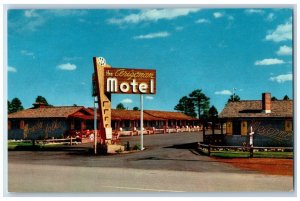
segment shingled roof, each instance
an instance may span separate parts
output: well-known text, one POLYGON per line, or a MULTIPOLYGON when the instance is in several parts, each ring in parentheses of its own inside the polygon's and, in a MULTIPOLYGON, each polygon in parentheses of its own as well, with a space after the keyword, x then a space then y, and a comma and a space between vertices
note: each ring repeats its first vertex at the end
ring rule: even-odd
POLYGON ((266 117, 293 117, 293 101, 291 100, 279 100, 271 101, 271 113, 263 113, 262 110, 262 101, 258 100, 248 100, 246 101, 241 101, 231 102, 227 103, 227 104, 219 116, 221 118, 238 118, 257 117, 261 118, 266 117))
MULTIPOLYGON (((196 119, 179 112, 156 111, 152 110, 144 110, 143 116, 144 120, 189 120, 198 120, 196 119)), ((112 119, 115 120, 139 120, 140 118, 140 111, 128 110, 122 110, 112 109, 112 119)))
MULTIPOLYGON (((93 114, 93 108, 85 108, 82 106, 61 106, 59 107, 32 108, 24 110, 14 113, 8 115, 8 118, 16 119, 19 118, 64 118, 73 117, 85 119, 93 119, 94 115, 93 114)), ((144 110, 144 120, 161 120, 163 121, 171 119, 172 120, 198 120, 179 112, 153 111, 155 110, 144 110)), ((112 109, 111 114, 113 120, 140 120, 140 111, 128 110, 122 110, 112 109)))
POLYGON ((32 108, 9 114, 8 117, 9 118, 66 118, 75 113, 85 108, 81 106, 62 106, 60 107, 54 107, 36 108, 32 108))

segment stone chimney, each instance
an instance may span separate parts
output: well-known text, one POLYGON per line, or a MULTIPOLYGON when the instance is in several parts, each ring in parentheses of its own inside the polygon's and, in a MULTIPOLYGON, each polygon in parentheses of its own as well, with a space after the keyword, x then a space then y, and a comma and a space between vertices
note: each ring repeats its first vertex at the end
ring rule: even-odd
POLYGON ((271 94, 269 93, 263 93, 262 96, 262 112, 265 113, 271 113, 271 94))
POLYGON ((34 109, 41 108, 46 108, 47 107, 45 103, 39 102, 35 102, 37 103, 33 103, 34 108, 33 106, 34 109))

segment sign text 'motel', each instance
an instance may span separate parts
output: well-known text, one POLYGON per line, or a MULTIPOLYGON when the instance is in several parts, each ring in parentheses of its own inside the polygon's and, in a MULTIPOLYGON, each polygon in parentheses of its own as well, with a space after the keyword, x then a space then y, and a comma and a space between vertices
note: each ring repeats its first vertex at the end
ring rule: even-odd
POLYGON ((104 88, 106 92, 111 93, 116 93, 137 94, 155 94, 156 92, 156 70, 135 69, 115 68, 104 68, 104 88))

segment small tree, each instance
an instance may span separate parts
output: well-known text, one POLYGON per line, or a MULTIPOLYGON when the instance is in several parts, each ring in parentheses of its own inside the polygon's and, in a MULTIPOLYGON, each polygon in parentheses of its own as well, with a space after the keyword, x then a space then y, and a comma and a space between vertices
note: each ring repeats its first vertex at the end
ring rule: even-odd
POLYGON ((208 111, 208 114, 209 118, 212 122, 212 134, 214 134, 215 123, 218 116, 218 112, 214 105, 210 107, 208 111))
POLYGON ((283 99, 284 100, 290 100, 290 99, 286 94, 283 99))
POLYGON ((116 107, 116 109, 121 110, 125 110, 126 109, 125 106, 121 103, 119 103, 116 107))
POLYGON ((234 94, 232 95, 231 95, 227 102, 227 103, 232 102, 240 101, 240 97, 238 95, 234 94))
POLYGON ((24 109, 21 102, 18 98, 14 98, 10 103, 8 100, 8 113, 11 113, 23 110, 24 109))
POLYGON ((211 117, 217 117, 218 116, 218 112, 214 105, 212 106, 211 106, 208 112, 210 118, 211 117))
POLYGON ((274 96, 270 99, 273 101, 279 100, 274 96))
POLYGON ((49 105, 45 97, 41 96, 37 96, 35 102, 39 103, 43 103, 47 106, 49 106, 49 105))
POLYGON ((134 111, 138 111, 140 109, 136 106, 134 107, 133 108, 134 111))

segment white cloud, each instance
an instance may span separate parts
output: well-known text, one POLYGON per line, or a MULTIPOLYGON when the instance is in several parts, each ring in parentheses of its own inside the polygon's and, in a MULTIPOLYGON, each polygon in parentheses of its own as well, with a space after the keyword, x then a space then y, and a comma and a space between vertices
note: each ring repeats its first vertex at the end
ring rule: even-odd
POLYGON ((69 71, 76 70, 77 66, 74 64, 68 63, 64 63, 66 64, 61 64, 57 66, 58 69, 63 70, 68 70, 69 71))
POLYGON ((170 34, 167 32, 159 32, 155 33, 152 33, 144 35, 135 36, 134 39, 146 39, 161 38, 168 37, 170 34))
POLYGON ((275 17, 274 13, 269 13, 267 17, 266 16, 266 20, 271 22, 272 21, 276 18, 275 17))
POLYGON ((126 103, 129 104, 133 102, 132 99, 126 98, 127 99, 123 99, 121 102, 121 103, 126 104, 126 103))
POLYGON ((152 96, 145 96, 145 98, 149 100, 153 100, 155 98, 152 96))
POLYGON ((279 47, 281 48, 275 53, 278 55, 292 55, 292 48, 285 45, 283 46, 279 47))
POLYGON ((229 15, 228 18, 228 20, 234 20, 234 17, 231 15, 229 15))
POLYGON ((247 9, 246 8, 245 13, 250 14, 254 14, 254 13, 258 14, 262 14, 265 12, 263 10, 259 9, 247 9))
POLYGON ((271 81, 275 81, 279 83, 283 83, 287 81, 292 81, 293 77, 291 73, 287 74, 284 74, 273 77, 270 78, 271 81))
POLYGON ((181 26, 178 26, 174 28, 176 29, 174 30, 179 31, 181 31, 185 28, 181 26))
POLYGON ((10 66, 8 66, 8 72, 11 72, 16 73, 17 71, 18 70, 14 67, 10 66))
POLYGON ((269 31, 269 34, 266 35, 265 39, 271 41, 277 42, 289 40, 292 40, 292 23, 290 21, 286 23, 278 25, 276 29, 273 31, 269 31))
POLYGON ((83 58, 81 57, 79 57, 75 56, 73 57, 63 57, 63 60, 66 61, 70 61, 79 60, 83 58))
POLYGON ((202 18, 200 19, 199 19, 196 21, 194 22, 197 23, 201 24, 206 23, 210 23, 210 21, 206 19, 202 18))
POLYGON ((174 19, 178 17, 185 16, 191 13, 197 12, 201 9, 146 9, 148 10, 143 10, 136 14, 131 14, 119 19, 113 18, 109 19, 107 23, 116 24, 120 24, 129 23, 136 24, 145 21, 157 21, 163 19, 169 20, 174 19))
POLYGON ((25 56, 34 56, 34 53, 32 52, 30 52, 26 50, 21 50, 21 54, 25 56))
POLYGON ((24 25, 23 29, 26 30, 33 31, 37 31, 37 28, 45 24, 46 20, 45 19, 41 17, 36 17, 38 18, 35 18, 29 21, 24 23, 24 25))
POLYGON ((218 95, 232 95, 232 92, 229 90, 223 90, 221 91, 216 91, 215 94, 218 95))
POLYGON ((214 18, 219 18, 223 17, 223 14, 219 12, 214 12, 216 13, 213 13, 214 18))
POLYGON ((70 16, 82 16, 87 14, 88 12, 86 10, 70 9, 50 9, 52 10, 47 10, 47 13, 52 14, 59 17, 70 16))
POLYGON ((12 27, 15 30, 19 32, 37 31, 39 27, 43 26, 45 24, 54 17, 76 16, 82 16, 88 13, 84 10, 72 9, 40 9, 36 10, 32 9, 33 10, 24 10, 24 16, 26 17, 22 17, 11 20, 8 26, 12 27))
POLYGON ((24 12, 24 16, 28 18, 36 17, 40 16, 34 11, 36 10, 31 9, 33 10, 25 10, 24 12))
POLYGON ((275 59, 271 58, 269 59, 265 59, 258 61, 255 62, 255 65, 273 65, 286 63, 284 61, 276 58, 275 59))

